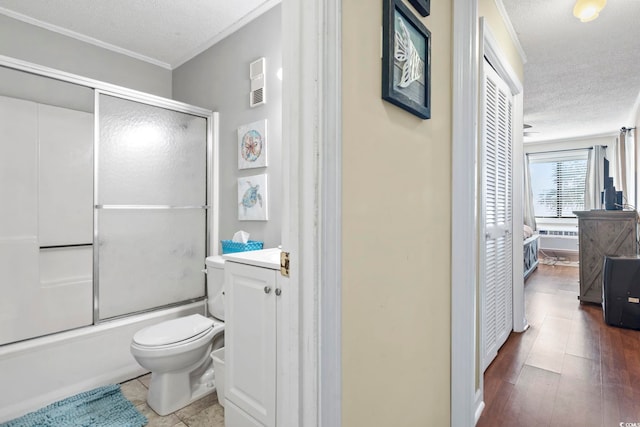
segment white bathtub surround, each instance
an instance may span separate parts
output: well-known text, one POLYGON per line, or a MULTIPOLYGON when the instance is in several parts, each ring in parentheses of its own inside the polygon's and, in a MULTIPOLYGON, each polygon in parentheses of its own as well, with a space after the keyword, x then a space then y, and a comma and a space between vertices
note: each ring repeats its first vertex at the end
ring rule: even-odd
POLYGON ((130 345, 133 335, 142 328, 162 321, 197 313, 204 314, 204 301, 182 306, 138 315, 123 319, 111 321, 96 325, 0 347, 0 374, 3 384, 12 384, 0 390, 0 422, 4 422, 40 408, 60 399, 107 384, 121 382, 146 373, 130 354, 130 345))

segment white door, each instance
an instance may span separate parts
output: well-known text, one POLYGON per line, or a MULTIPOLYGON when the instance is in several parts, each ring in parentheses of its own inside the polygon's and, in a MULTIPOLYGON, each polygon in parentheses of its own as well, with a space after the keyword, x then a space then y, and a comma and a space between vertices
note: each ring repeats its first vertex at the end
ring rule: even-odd
POLYGON ((480 280, 482 337, 481 338, 483 371, 489 365, 508 336, 512 329, 512 194, 512 120, 513 98, 509 88, 485 59, 483 69, 481 109, 482 122, 481 127, 481 176, 482 198, 480 202, 481 219, 480 252, 480 280))
MULTIPOLYGON (((225 266, 225 398, 265 427, 275 427, 276 390, 276 271, 228 261, 225 266)), ((236 427, 230 423, 225 423, 231 427, 236 427)))

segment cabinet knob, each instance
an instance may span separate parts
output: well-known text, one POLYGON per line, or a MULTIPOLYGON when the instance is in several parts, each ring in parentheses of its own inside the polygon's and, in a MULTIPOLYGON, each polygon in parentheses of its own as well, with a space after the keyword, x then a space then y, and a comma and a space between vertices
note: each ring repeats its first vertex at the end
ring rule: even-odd
POLYGON ((278 296, 280 296, 282 292, 280 288, 278 288, 275 290, 275 294, 278 296))
POLYGON ((264 292, 267 294, 269 294, 271 292, 271 288, 269 286, 265 286, 264 288, 264 292))

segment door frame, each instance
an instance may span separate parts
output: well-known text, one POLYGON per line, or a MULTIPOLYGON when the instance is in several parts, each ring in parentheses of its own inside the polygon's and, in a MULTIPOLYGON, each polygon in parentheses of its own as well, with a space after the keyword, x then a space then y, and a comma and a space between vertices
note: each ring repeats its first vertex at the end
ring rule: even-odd
MULTIPOLYGON (((523 128, 523 85, 502 50, 490 27, 483 17, 478 19, 479 25, 480 50, 478 58, 481 64, 485 57, 501 79, 507 84, 512 96, 512 174, 511 178, 512 212, 511 230, 512 250, 512 328, 513 332, 523 332, 529 327, 525 316, 524 295, 524 271, 523 262, 516 262, 522 259, 523 237, 522 231, 523 219, 523 207, 521 201, 523 197, 523 175, 524 171, 522 142, 523 134, 517 130, 523 128)), ((484 378, 482 366, 482 356, 480 354, 478 380, 478 389, 476 393, 476 422, 484 407, 484 378)), ((480 349, 484 349, 482 333, 479 338, 480 349)), ((477 296, 482 297, 481 292, 477 296)), ((477 319, 481 321, 481 315, 477 319)), ((481 192, 482 188, 477 189, 481 192)))
POLYGON ((477 169, 478 113, 479 84, 478 79, 478 21, 477 0, 453 0, 453 9, 452 144, 452 190, 451 295, 454 302, 451 307, 451 382, 450 407, 452 427, 468 427, 474 425, 482 410, 482 406, 476 408, 478 360, 477 341, 477 291, 478 225, 477 198, 478 192, 477 169))
POLYGON ((513 332, 524 332, 528 327, 524 309, 524 264, 515 261, 522 258, 523 238, 522 230, 523 222, 523 202, 513 203, 513 201, 523 201, 524 171, 523 134, 517 130, 523 129, 523 84, 501 49, 490 27, 484 18, 480 18, 480 31, 482 43, 482 51, 479 59, 486 57, 497 73, 508 86, 513 97, 513 105, 512 126, 513 132, 512 149, 512 243, 513 251, 512 255, 513 267, 512 271, 513 279, 513 332))
POLYGON ((285 385, 278 388, 278 426, 341 426, 341 420, 341 133, 341 0, 282 0, 283 64, 283 221, 282 240, 283 250, 290 252, 290 277, 283 279, 283 296, 288 288, 283 315, 285 321, 277 332, 284 335, 278 382, 285 385))
MULTIPOLYGON (((478 163, 479 77, 479 65, 482 58, 479 50, 480 42, 477 0, 453 0, 453 99, 452 160, 452 224, 452 300, 457 302, 451 306, 451 427, 464 427, 475 425, 484 408, 482 375, 480 375, 477 331, 478 321, 478 223, 477 200, 479 187, 477 171, 478 163)), ((523 287, 514 291, 514 331, 525 331, 523 287)), ((514 129, 522 125, 522 89, 514 98, 514 129)), ((520 162, 514 162, 514 188, 520 184, 522 166, 520 162)), ((521 150, 521 134, 515 132, 514 144, 521 150)), ((514 233, 514 255, 518 248, 516 239, 521 233, 514 233)), ((518 275, 518 265, 514 264, 513 275, 518 275)), ((519 215, 518 207, 514 206, 513 215, 519 215)), ((514 200, 520 196, 514 191, 514 200)), ((514 156, 518 156, 518 151, 514 151, 514 156)))

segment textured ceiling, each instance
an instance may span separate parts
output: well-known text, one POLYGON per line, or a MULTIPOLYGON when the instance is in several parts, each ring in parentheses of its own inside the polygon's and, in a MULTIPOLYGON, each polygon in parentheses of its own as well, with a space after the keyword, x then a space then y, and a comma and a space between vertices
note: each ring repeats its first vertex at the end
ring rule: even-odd
POLYGON ((92 42, 168 68, 174 68, 209 47, 229 28, 276 2, 272 0, 5 0, 0 0, 0 13, 92 42))
POLYGON ((575 0, 502 0, 527 59, 524 69, 524 119, 535 133, 524 141, 547 140, 596 135, 615 132, 624 126, 633 128, 632 112, 640 91, 640 0, 609 0, 598 18, 592 22, 582 23, 571 14, 575 0))
MULTIPOLYGON (((632 127, 631 114, 640 92, 640 0, 609 0, 599 19, 584 24, 572 16, 573 0, 501 0, 509 16, 527 59, 524 69, 524 103, 525 123, 531 124, 533 134, 526 141, 548 140, 613 133, 623 126, 632 127)), ((0 0, 1 13, 74 36, 172 69, 206 49, 232 28, 247 21, 279 0, 0 0)))

